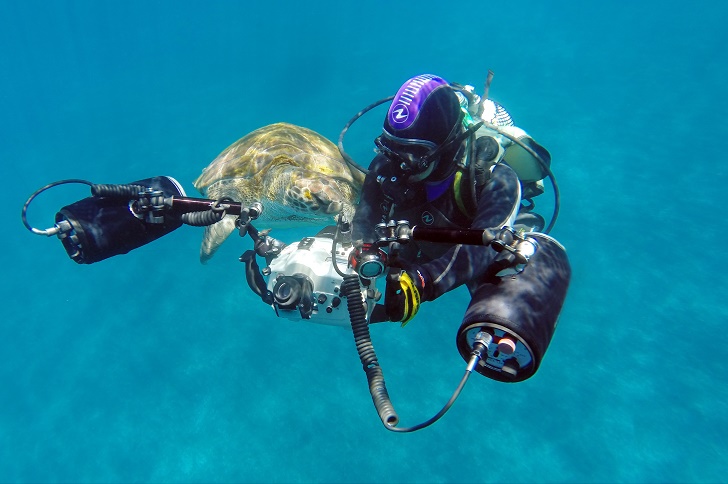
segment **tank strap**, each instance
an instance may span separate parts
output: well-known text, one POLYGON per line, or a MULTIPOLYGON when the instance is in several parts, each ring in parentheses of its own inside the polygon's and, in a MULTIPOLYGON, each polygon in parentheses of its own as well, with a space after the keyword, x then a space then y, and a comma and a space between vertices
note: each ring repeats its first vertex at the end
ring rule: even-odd
POLYGON ((472 198, 471 193, 468 193, 468 197, 464 196, 463 191, 467 190, 472 192, 473 188, 469 181, 469 177, 463 174, 464 170, 461 169, 456 172, 453 182, 453 188, 456 204, 461 213, 467 217, 470 218, 474 217, 474 213, 466 205, 466 200, 468 200, 470 205, 472 205, 472 198))
MULTIPOLYGON (((456 205, 463 215, 469 218, 473 218, 477 210, 478 199, 482 188, 490 178, 491 169, 497 163, 496 158, 498 151, 495 146, 480 147, 478 150, 478 138, 472 141, 467 154, 466 154, 464 166, 461 166, 456 173, 453 182, 453 188, 455 196, 456 205)), ((492 144, 498 144, 492 137, 492 144)))

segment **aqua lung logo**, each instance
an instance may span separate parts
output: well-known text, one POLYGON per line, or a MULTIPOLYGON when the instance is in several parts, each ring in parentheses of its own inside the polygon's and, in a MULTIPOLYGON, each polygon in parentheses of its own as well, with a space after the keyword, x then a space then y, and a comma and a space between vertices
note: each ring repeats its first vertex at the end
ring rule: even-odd
POLYGON ((430 212, 426 211, 422 213, 421 220, 427 225, 432 225, 434 221, 434 217, 430 212))
POLYGON ((406 122, 409 116, 409 111, 406 105, 400 103, 395 106, 392 109, 391 119, 394 124, 400 124, 406 122))
POLYGON ((415 119, 419 110, 419 106, 433 89, 432 85, 422 93, 423 88, 434 79, 438 79, 434 75, 422 75, 411 79, 406 85, 402 87, 393 101, 393 105, 390 109, 390 123, 402 129, 406 129, 415 119))

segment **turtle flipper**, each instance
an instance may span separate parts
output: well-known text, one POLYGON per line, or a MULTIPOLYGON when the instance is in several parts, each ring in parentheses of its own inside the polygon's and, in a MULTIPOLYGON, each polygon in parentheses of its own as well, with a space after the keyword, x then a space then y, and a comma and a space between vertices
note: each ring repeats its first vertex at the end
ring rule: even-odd
POLYGON ((206 264, 212 257, 219 247, 235 229, 235 224, 236 216, 230 215, 226 215, 223 219, 216 223, 205 227, 203 238, 200 251, 200 259, 201 263, 206 264))

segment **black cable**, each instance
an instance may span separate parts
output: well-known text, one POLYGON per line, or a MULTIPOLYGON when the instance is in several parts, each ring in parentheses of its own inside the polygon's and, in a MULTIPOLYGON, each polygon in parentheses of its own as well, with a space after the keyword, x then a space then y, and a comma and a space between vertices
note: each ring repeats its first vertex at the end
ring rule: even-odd
POLYGON ((42 230, 32 227, 27 220, 27 210, 31 202, 41 193, 53 187, 65 184, 70 184, 74 183, 83 184, 93 187, 94 185, 90 182, 86 180, 76 179, 67 179, 65 180, 57 181, 49 184, 35 191, 27 200, 23 206, 21 214, 22 220, 27 229, 35 234, 44 235, 54 235, 54 233, 49 233, 49 230, 42 230))
MULTIPOLYGON (((560 209, 560 192, 554 175, 550 168, 540 155, 522 141, 500 129, 500 127, 489 122, 483 121, 483 125, 490 129, 495 131, 519 145, 538 161, 544 171, 546 172, 554 190, 554 210, 550 222, 542 233, 548 234, 553 228, 556 222, 560 209)), ((356 114, 345 126, 339 135, 338 146, 340 153, 348 165, 364 174, 368 174, 368 170, 357 164, 345 151, 343 145, 343 139, 350 126, 363 115, 369 111, 382 104, 393 99, 395 96, 390 96, 369 105, 356 114)), ((492 79, 492 71, 489 71, 486 83, 486 94, 484 98, 486 100, 489 86, 492 79)))
POLYGON ((451 407, 459 396, 467 381, 472 371, 466 371, 456 389, 447 403, 436 415, 424 422, 411 427, 399 427, 387 426, 388 429, 394 432, 399 432, 404 433, 416 431, 431 425, 441 418, 451 407))
POLYGON ((374 349, 366 317, 366 310, 361 297, 359 281, 359 277, 353 273, 349 275, 343 275, 344 280, 341 287, 341 294, 346 298, 357 351, 368 381, 370 393, 375 407, 385 428, 393 432, 408 433, 427 427, 439 420, 451 407, 459 396, 471 373, 470 366, 463 377, 447 403, 436 415, 426 421, 411 427, 396 427, 399 418, 391 402, 386 386, 385 380, 374 349))
POLYGON ((341 131, 338 141, 338 148, 346 163, 352 168, 359 171, 365 175, 367 175, 369 171, 356 163, 345 151, 343 145, 343 140, 346 133, 351 125, 362 116, 369 111, 380 105, 392 100, 396 96, 392 95, 375 102, 364 108, 353 117, 350 120, 341 131))
POLYGON ((207 226, 212 225, 220 221, 225 215, 225 211, 218 211, 209 210, 202 212, 190 212, 182 214, 180 218, 185 225, 196 226, 207 226))
POLYGON ((484 122, 484 125, 488 128, 497 132, 501 135, 509 139, 513 142, 517 144, 525 150, 538 161, 542 169, 546 172, 554 190, 554 210, 549 224, 542 233, 548 234, 554 226, 557 219, 560 208, 560 192, 554 175, 549 166, 539 154, 524 142, 504 131, 498 126, 488 122, 484 122))

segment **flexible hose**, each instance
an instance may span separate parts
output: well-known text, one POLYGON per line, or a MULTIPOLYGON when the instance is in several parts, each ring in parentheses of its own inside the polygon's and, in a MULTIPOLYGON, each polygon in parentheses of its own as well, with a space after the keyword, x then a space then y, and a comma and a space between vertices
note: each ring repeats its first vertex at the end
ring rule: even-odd
POLYGON ((438 413, 426 421, 411 427, 403 427, 399 428, 395 427, 390 427, 389 430, 396 432, 407 433, 422 429, 434 423, 442 417, 451 407, 459 396, 468 380, 471 373, 471 371, 466 371, 460 381, 456 389, 447 403, 438 413))
POLYGON ((224 217, 225 213, 224 211, 218 211, 209 210, 202 212, 191 212, 182 214, 181 217, 182 222, 191 226, 208 226, 218 222, 224 217))
MULTIPOLYGON (((227 202, 235 202, 229 197, 223 197, 214 201, 209 210, 198 212, 190 212, 182 214, 180 217, 183 223, 192 226, 207 226, 212 225, 222 220, 222 218, 226 215, 226 211, 229 206, 224 204, 227 202)), ((255 235, 257 238, 257 229, 253 235, 255 235)), ((248 228, 252 229, 252 225, 248 228)))
MULTIPOLYGON (((484 126, 499 133, 524 149, 540 164, 542 169, 546 172, 554 191, 554 209, 548 226, 544 229, 543 233, 548 234, 553 228, 557 220, 560 209, 560 195, 559 188, 554 175, 550 168, 543 158, 524 142, 502 130, 500 127, 488 122, 483 122, 484 126)), ((345 161, 350 167, 359 171, 364 174, 368 174, 368 170, 358 165, 344 149, 343 143, 345 135, 352 124, 362 116, 374 108, 394 98, 394 96, 389 96, 373 103, 363 109, 359 112, 345 125, 340 134, 337 145, 340 152, 345 161)), ((489 70, 485 88, 485 93, 483 99, 487 99, 491 80, 493 76, 492 71, 489 70)))
POLYGON ((355 274, 343 275, 343 282, 341 288, 341 293, 346 299, 357 351, 367 377, 370 392, 375 407, 384 426, 390 431, 404 433, 412 432, 427 427, 441 418, 455 402, 465 385, 475 365, 480 357, 480 353, 474 353, 466 371, 453 394, 446 404, 436 415, 422 423, 409 427, 396 427, 399 421, 399 417, 394 409, 389 396, 384 379, 383 372, 380 366, 372 343, 367 320, 366 310, 361 297, 359 279, 355 274))
POLYGON ((367 321, 365 307, 361 298, 359 280, 357 274, 345 275, 340 292, 347 298, 347 306, 349 313, 357 351, 367 377, 370 392, 376 409, 385 427, 391 429, 398 423, 399 419, 391 403, 386 387, 382 370, 379 365, 371 339, 367 321))
POLYGON ((21 214, 22 221, 28 230, 35 234, 48 236, 55 235, 59 232, 58 227, 44 230, 38 229, 31 226, 27 219, 27 211, 29 206, 34 199, 43 192, 51 188, 65 184, 84 184, 93 187, 92 183, 88 181, 79 179, 67 179, 65 180, 57 181, 49 184, 35 191, 27 200, 23 206, 21 214))
POLYGON ((488 122, 484 122, 485 127, 497 132, 501 135, 507 138, 525 150, 539 163, 541 168, 547 173, 547 176, 551 182, 554 192, 554 207, 551 219, 548 225, 542 232, 548 235, 556 223, 560 209, 560 193, 558 185, 554 175, 546 161, 532 148, 521 140, 514 136, 502 130, 500 127, 488 122))
POLYGON ((121 198, 126 198, 130 199, 138 196, 140 192, 146 191, 147 187, 140 185, 127 185, 105 184, 94 184, 91 188, 92 195, 98 197, 121 198))
POLYGON ((366 113, 378 106, 388 101, 392 100, 396 96, 392 95, 375 102, 366 107, 352 117, 342 130, 339 137, 337 146, 342 157, 349 166, 365 175, 368 174, 368 169, 358 165, 344 149, 343 142, 345 135, 352 124, 366 113))

